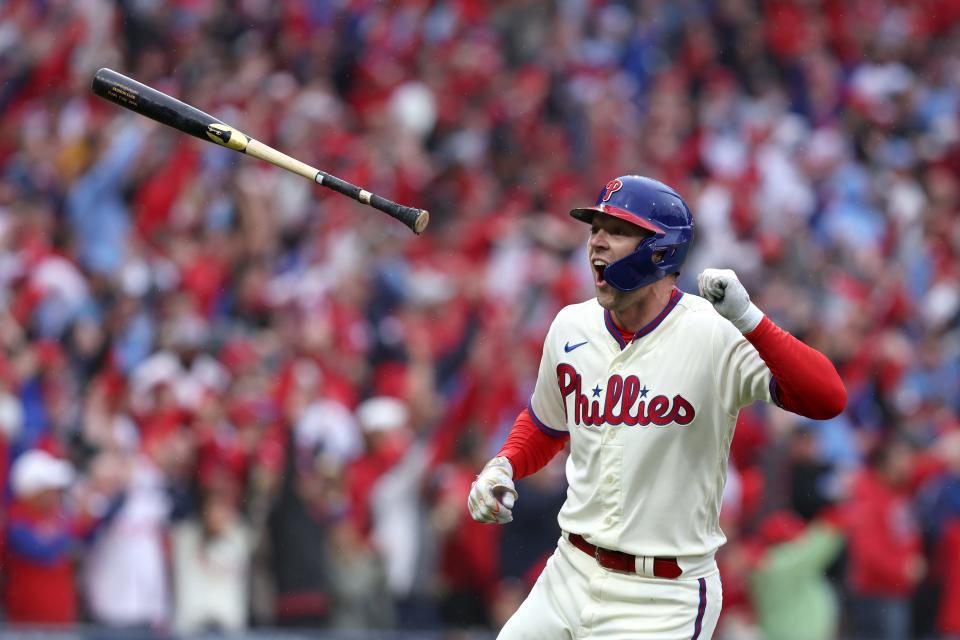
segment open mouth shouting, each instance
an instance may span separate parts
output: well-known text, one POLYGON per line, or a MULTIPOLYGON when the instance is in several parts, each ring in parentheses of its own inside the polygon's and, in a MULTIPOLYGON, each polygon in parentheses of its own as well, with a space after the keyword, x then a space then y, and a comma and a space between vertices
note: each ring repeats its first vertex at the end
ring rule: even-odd
POLYGON ((592 261, 592 266, 594 271, 595 285, 599 287, 605 285, 604 274, 605 270, 609 263, 599 258, 594 258, 592 261))

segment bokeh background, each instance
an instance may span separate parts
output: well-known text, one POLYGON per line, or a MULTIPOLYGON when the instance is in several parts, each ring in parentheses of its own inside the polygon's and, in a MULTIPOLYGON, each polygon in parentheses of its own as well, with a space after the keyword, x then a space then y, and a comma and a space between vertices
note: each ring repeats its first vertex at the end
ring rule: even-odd
POLYGON ((719 638, 954 638, 960 635, 960 7, 956 0, 651 0, 640 2, 434 0, 8 0, 0 3, 0 436, 3 635, 30 624, 100 637, 149 638, 216 630, 275 638, 297 627, 313 638, 348 630, 362 637, 482 637, 495 631, 523 598, 559 535, 554 515, 565 497, 561 458, 521 484, 515 522, 504 528, 474 524, 464 508, 468 488, 480 465, 497 450, 533 386, 543 337, 556 310, 592 296, 583 227, 565 215, 620 173, 650 174, 678 188, 694 210, 698 236, 680 287, 695 292, 694 276, 705 266, 736 268, 758 305, 778 323, 831 357, 848 385, 849 407, 838 419, 814 423, 763 405, 742 412, 733 446, 722 521, 730 541, 720 554, 725 593, 719 638), (430 209, 432 224, 421 238, 385 216, 251 159, 154 125, 91 95, 90 78, 105 65, 176 96, 303 160, 397 201, 430 209))

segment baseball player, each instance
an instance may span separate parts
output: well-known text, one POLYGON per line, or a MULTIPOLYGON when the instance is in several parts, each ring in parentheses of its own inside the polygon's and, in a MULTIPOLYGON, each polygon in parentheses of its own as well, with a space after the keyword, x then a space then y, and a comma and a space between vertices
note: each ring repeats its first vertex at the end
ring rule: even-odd
POLYGON ((497 456, 488 462, 471 488, 467 506, 474 520, 489 523, 510 523, 517 494, 513 482, 539 470, 569 441, 567 497, 558 517, 563 536, 527 599, 502 629, 500 639, 704 639, 712 637, 721 608, 721 582, 713 554, 726 541, 718 522, 730 445, 739 409, 759 399, 810 418, 827 419, 842 412, 847 391, 829 359, 778 327, 754 305, 733 270, 706 269, 699 277, 700 297, 679 291, 674 284, 694 236, 690 208, 673 189, 653 179, 624 175, 607 183, 594 206, 572 210, 570 215, 591 225, 588 249, 597 298, 561 309, 548 331, 534 392, 497 456))

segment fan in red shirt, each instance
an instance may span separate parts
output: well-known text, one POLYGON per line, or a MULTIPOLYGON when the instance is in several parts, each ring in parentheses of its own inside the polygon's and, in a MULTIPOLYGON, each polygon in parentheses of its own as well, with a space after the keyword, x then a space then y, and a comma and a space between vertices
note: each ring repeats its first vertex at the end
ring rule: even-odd
POLYGON ((855 622, 857 637, 872 638, 908 638, 910 626, 910 598, 926 569, 922 554, 922 540, 915 516, 911 512, 907 487, 913 460, 913 451, 905 442, 895 441, 878 448, 870 455, 869 467, 855 482, 845 519, 849 524, 849 586, 855 601, 855 622))
POLYGON ((436 500, 431 519, 438 536, 441 581, 440 616, 444 624, 459 628, 481 627, 490 623, 500 573, 498 547, 501 530, 474 521, 461 507, 484 460, 486 453, 475 434, 464 434, 459 439, 454 457, 450 462, 439 467, 435 486, 436 500))
POLYGON ((41 450, 31 450, 18 457, 10 471, 14 501, 10 508, 5 545, 6 572, 3 599, 9 621, 15 623, 69 624, 77 621, 77 596, 74 580, 74 548, 86 523, 71 518, 63 507, 62 492, 74 479, 72 465, 41 450))
POLYGON ((937 624, 938 631, 945 637, 951 637, 960 636, 960 519, 953 519, 947 524, 937 549, 938 561, 937 565, 942 577, 942 589, 937 624))

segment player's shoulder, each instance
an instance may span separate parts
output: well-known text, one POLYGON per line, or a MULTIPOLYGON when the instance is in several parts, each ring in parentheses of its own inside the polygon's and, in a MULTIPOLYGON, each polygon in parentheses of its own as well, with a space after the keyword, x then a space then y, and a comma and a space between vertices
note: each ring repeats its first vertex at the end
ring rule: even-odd
POLYGON ((706 329, 712 329, 725 323, 730 324, 716 310, 710 302, 698 295, 685 291, 677 303, 678 316, 685 324, 706 329))
POLYGON ((733 337, 740 337, 739 333, 729 321, 719 314, 710 302, 702 297, 685 291, 676 306, 682 311, 678 315, 686 330, 693 330, 699 333, 712 335, 726 341, 733 337))
POLYGON ((706 319, 712 319, 712 316, 720 317, 711 303, 698 295, 685 291, 679 299, 676 306, 681 309, 686 313, 695 314, 695 317, 703 317, 706 319))
POLYGON ((604 313, 596 297, 584 301, 567 305, 560 310, 556 316, 557 320, 576 320, 582 318, 604 313))
POLYGON ((583 321, 603 314, 603 309, 595 297, 584 301, 567 305, 560 309, 554 320, 554 324, 578 323, 583 321))
POLYGON ((575 302, 560 309, 550 325, 550 333, 555 335, 559 333, 567 334, 573 331, 579 334, 590 330, 593 325, 603 326, 603 309, 595 297, 581 302, 575 302), (600 318, 599 323, 596 318, 600 318))

